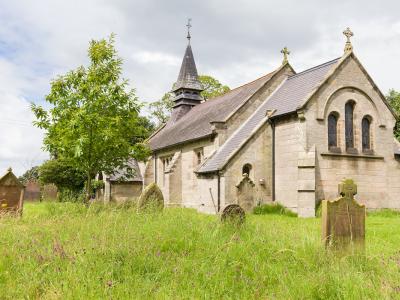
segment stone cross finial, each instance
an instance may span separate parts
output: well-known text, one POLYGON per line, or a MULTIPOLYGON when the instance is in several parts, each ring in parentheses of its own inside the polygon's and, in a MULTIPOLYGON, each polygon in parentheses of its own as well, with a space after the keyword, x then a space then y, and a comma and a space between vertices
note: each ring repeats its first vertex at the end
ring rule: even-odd
POLYGON ((286 46, 281 50, 281 52, 283 55, 284 56, 282 64, 284 65, 284 64, 288 63, 288 56, 290 53, 290 52, 286 46))
POLYGON ((346 198, 350 199, 354 199, 354 195, 358 194, 357 193, 357 186, 352 179, 345 179, 338 185, 339 193, 339 194, 346 198))
POLYGON ((346 36, 347 40, 346 42, 344 51, 345 53, 350 52, 353 50, 353 47, 350 40, 351 37, 355 35, 354 34, 350 29, 348 26, 343 32, 344 35, 346 36))
POLYGON ((190 36, 190 28, 192 27, 191 23, 192 19, 190 18, 188 18, 188 22, 186 26, 188 28, 187 31, 188 29, 187 34, 187 38, 189 42, 190 45, 191 34, 190 36))
POLYGON ((12 172, 12 168, 10 167, 6 170, 10 173, 12 172))

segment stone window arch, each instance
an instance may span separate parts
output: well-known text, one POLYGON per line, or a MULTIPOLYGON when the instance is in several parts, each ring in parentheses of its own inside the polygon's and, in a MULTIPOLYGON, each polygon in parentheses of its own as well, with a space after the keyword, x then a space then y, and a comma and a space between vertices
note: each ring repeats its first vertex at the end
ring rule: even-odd
POLYGON ((338 149, 338 126, 339 114, 336 112, 331 112, 328 117, 328 149, 330 150, 334 150, 338 149))
POLYGON ((364 116, 361 123, 362 133, 362 151, 365 152, 370 152, 372 147, 371 146, 371 126, 372 118, 368 115, 366 116, 364 116))
POLYGON ((355 150, 354 135, 354 111, 355 103, 352 99, 345 104, 345 132, 346 150, 355 150))
POLYGON ((248 163, 244 164, 246 165, 243 165, 242 169, 242 173, 243 175, 246 174, 250 177, 250 174, 252 169, 252 165, 248 163))

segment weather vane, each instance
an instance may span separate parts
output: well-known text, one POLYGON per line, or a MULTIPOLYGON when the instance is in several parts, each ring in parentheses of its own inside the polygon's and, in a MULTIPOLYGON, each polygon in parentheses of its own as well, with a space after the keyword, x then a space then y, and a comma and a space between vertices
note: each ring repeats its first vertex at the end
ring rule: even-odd
POLYGON ((190 28, 192 27, 191 23, 192 19, 190 18, 188 18, 188 21, 186 26, 187 28, 187 32, 188 30, 187 34, 187 38, 189 42, 190 45, 191 34, 190 36, 190 28))

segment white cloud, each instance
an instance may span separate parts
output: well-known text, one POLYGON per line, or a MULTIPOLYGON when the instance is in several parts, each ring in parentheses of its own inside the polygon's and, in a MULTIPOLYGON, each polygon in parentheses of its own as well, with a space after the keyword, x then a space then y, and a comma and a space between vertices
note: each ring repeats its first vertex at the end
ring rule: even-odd
POLYGON ((35 128, 32 124, 34 117, 31 111, 29 102, 25 99, 8 93, 0 92, 0 105, 1 109, 0 116, 0 173, 5 172, 7 168, 11 166, 17 175, 21 175, 25 170, 39 163, 48 157, 41 149, 43 134, 39 129, 35 128))
POLYGON ((170 55, 160 52, 141 51, 133 54, 132 57, 135 61, 141 64, 154 63, 159 64, 163 64, 169 66, 179 66, 179 63, 180 65, 182 59, 177 57, 177 56, 170 55))

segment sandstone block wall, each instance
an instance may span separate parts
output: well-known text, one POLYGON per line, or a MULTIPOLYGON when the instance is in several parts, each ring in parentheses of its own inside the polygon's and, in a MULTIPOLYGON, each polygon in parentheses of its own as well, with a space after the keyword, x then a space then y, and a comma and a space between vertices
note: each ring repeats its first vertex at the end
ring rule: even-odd
POLYGON ((355 60, 350 58, 319 92, 313 98, 308 106, 306 114, 308 138, 307 147, 316 146, 316 201, 318 202, 324 199, 332 199, 337 197, 337 183, 344 178, 352 178, 358 184, 358 194, 355 198, 360 202, 366 204, 368 209, 386 208, 400 208, 400 167, 394 156, 393 127, 395 123, 395 119, 381 98, 379 94, 355 60), (358 155, 349 155, 345 148, 345 127, 344 123, 345 117, 344 106, 349 99, 355 102, 354 113, 354 136, 355 146, 358 150, 358 155), (339 138, 338 146, 342 149, 339 155, 328 151, 328 140, 327 117, 333 110, 339 114, 338 130, 339 138), (374 155, 364 155, 362 151, 361 124, 362 118, 367 115, 372 116, 371 131, 371 143, 374 155))
POLYGON ((139 197, 142 191, 142 183, 140 182, 126 182, 122 183, 111 183, 110 196, 110 200, 114 202, 121 203, 125 202, 129 200, 134 200, 134 199, 139 197))
POLYGON ((157 171, 157 176, 156 181, 163 193, 166 205, 171 206, 181 206, 193 208, 206 213, 215 213, 215 207, 217 204, 217 176, 198 177, 194 171, 198 168, 196 151, 203 150, 204 159, 213 154, 215 150, 215 143, 209 139, 205 140, 189 143, 180 147, 173 148, 157 153, 157 161, 156 165, 157 171), (179 157, 176 161, 172 161, 174 164, 169 172, 164 173, 162 158, 169 157, 173 158, 176 152, 180 152, 179 157))
POLYGON ((298 163, 299 153, 303 151, 299 139, 299 124, 297 118, 292 117, 284 120, 278 121, 275 127, 275 200, 295 212, 297 212, 298 168, 298 163))
POLYGON ((227 165, 224 170, 223 177, 225 181, 225 194, 226 204, 237 204, 237 186, 243 178, 242 169, 245 164, 250 164, 252 167, 249 176, 251 180, 255 183, 254 192, 254 206, 258 204, 270 202, 272 201, 272 135, 271 127, 267 122, 239 151, 227 165))

